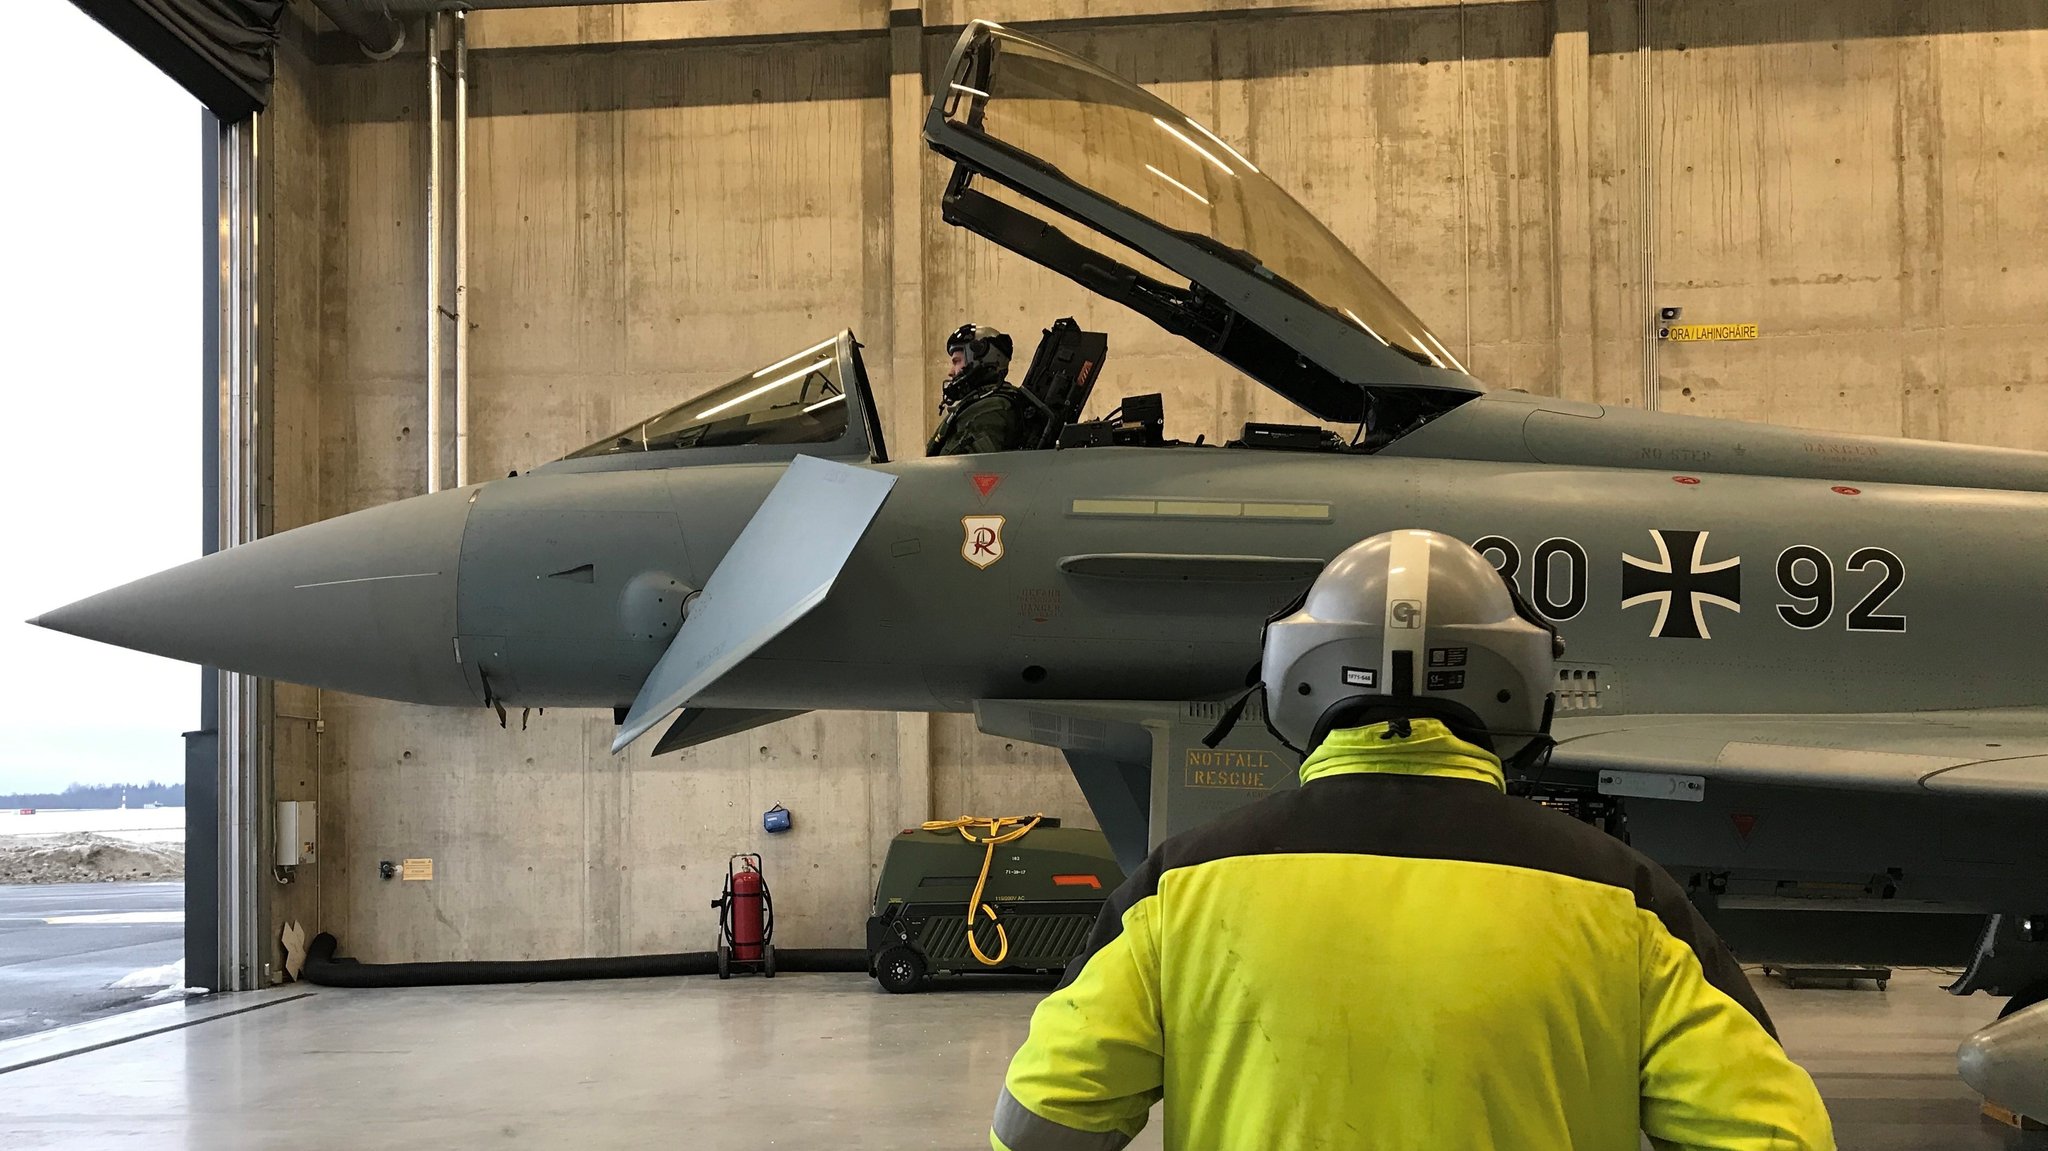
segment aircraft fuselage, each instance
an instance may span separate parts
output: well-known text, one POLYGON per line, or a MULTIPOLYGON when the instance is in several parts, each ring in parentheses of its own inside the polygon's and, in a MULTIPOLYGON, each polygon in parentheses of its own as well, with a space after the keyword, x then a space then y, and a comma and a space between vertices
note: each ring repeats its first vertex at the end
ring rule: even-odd
MULTIPOLYGON (((901 478, 824 604, 719 683, 702 704, 721 707, 968 710, 976 698, 1206 698, 1234 691, 1256 659, 1260 622, 1306 583, 1305 573, 1355 540, 1392 528, 1425 525, 1482 545, 1568 638, 1567 667, 1599 670, 1599 708, 1614 713, 1885 711, 2032 704, 2048 698, 2048 670, 2032 659, 2027 617, 2048 565, 2027 528, 2048 513, 2044 494, 1459 461, 1285 454, 1185 447, 963 457, 885 465, 901 478), (2011 617, 1965 605, 2013 604, 2011 617)), ((464 531, 456 621, 471 691, 526 706, 617 706, 628 703, 667 642, 645 626, 664 576, 698 589, 782 469, 751 465, 522 477, 479 488, 464 531), (591 582, 551 576, 590 565, 591 582)))

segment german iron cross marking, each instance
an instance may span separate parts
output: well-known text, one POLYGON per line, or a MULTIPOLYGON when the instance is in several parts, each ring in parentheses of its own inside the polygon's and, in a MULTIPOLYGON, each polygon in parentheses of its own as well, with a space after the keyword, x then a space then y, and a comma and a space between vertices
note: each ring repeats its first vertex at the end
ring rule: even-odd
POLYGON ((1740 613, 1740 555, 1711 563, 1704 561, 1708 532, 1651 529, 1658 553, 1654 562, 1623 553, 1622 608, 1655 603, 1658 611, 1650 634, 1656 638, 1711 639, 1704 609, 1709 604, 1740 613))

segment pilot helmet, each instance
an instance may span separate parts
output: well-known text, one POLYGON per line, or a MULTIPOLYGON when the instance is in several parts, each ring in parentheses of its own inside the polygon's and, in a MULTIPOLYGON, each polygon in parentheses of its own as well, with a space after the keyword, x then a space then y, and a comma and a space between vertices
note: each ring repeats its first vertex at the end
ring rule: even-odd
POLYGON ((1313 749, 1334 729, 1422 718, 1439 719, 1460 738, 1492 752, 1511 767, 1527 767, 1548 752, 1554 660, 1563 655, 1563 641, 1484 557, 1460 540, 1425 529, 1382 533, 1351 546, 1326 566, 1302 598, 1267 622, 1261 647, 1267 725, 1279 740, 1301 754, 1313 749))
POLYGON ((948 338, 946 347, 949 354, 955 351, 963 351, 965 363, 960 375, 999 380, 1006 374, 1011 361, 1014 346, 1010 336, 994 328, 968 323, 955 330, 948 338))

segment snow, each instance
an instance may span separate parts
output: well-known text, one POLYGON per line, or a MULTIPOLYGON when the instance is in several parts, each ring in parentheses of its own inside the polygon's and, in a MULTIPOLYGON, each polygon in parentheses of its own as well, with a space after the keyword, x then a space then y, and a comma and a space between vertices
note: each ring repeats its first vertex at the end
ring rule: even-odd
POLYGON ((121 977, 108 986, 112 989, 130 989, 153 988, 177 989, 182 992, 188 989, 183 988, 184 962, 182 958, 174 962, 158 967, 137 970, 121 977))
POLYGON ((40 809, 27 816, 12 808, 0 809, 0 836, 47 836, 89 833, 138 843, 157 844, 181 844, 185 837, 186 808, 182 807, 160 808, 90 809, 40 809))

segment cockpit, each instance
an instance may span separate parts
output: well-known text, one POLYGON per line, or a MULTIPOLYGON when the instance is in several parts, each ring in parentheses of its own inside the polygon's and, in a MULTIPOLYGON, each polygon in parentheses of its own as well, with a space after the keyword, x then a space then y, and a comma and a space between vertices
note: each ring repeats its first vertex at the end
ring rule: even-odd
MULTIPOLYGON (((954 165, 942 202, 942 217, 1135 312, 1269 388, 1307 418, 1301 423, 1249 423, 1220 435, 1217 447, 1372 453, 1481 393, 1456 356, 1337 237, 1227 140, 1134 84, 1053 46, 984 21, 972 22, 942 74, 923 128, 928 144, 954 165)), ((586 466, 631 466, 630 458, 688 448, 693 463, 784 458, 801 453, 881 462, 887 456, 857 342, 844 332, 571 453, 586 466)), ((1109 352, 1107 336, 1061 319, 1048 328, 1016 389, 1022 417, 1015 450, 1184 445, 1168 438, 1163 390, 1134 379, 1106 415, 1084 419, 1109 352)), ((1206 432, 1185 446, 1208 445, 1206 432)))
MULTIPOLYGON (((691 448, 690 463, 758 461, 804 454, 885 463, 887 455, 858 341, 847 330, 634 423, 567 455, 565 461, 611 460, 624 465, 664 466, 652 456, 691 448)), ((1211 443, 1206 432, 1189 441, 1167 438, 1164 396, 1157 392, 1126 394, 1104 414, 1084 419, 1108 357, 1108 334, 1083 330, 1069 317, 1046 328, 1024 374, 1011 381, 1025 416, 1022 436, 1009 450, 1049 450, 1094 447, 1199 447, 1211 443)), ((1395 392, 1373 396, 1362 420, 1341 432, 1316 423, 1246 423, 1235 438, 1224 438, 1217 447, 1369 453, 1427 417, 1428 405, 1403 410, 1394 405, 1395 392)))

